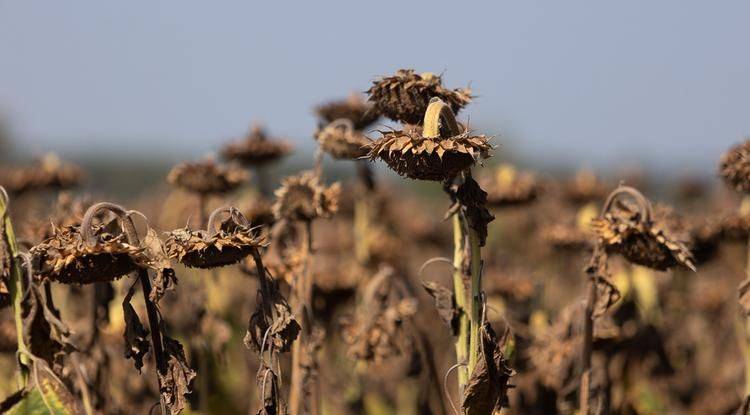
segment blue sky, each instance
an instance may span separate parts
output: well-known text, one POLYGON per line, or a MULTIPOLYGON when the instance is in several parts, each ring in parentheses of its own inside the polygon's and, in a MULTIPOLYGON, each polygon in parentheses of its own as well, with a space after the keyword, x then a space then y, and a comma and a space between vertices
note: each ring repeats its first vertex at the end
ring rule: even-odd
POLYGON ((483 133, 498 135, 499 151, 511 151, 532 161, 567 163, 603 167, 619 164, 712 172, 718 156, 727 146, 750 135, 750 23, 750 1, 594 1, 436 2, 398 1, 284 2, 153 0, 114 2, 95 0, 45 1, 0 1, 0 110, 18 140, 31 152, 54 150, 67 154, 123 152, 198 158, 228 139, 244 134, 252 120, 263 120, 272 131, 309 145, 315 122, 309 109, 318 102, 368 88, 371 79, 407 66, 422 71, 444 72, 448 86, 471 84, 480 98, 463 114, 483 133))

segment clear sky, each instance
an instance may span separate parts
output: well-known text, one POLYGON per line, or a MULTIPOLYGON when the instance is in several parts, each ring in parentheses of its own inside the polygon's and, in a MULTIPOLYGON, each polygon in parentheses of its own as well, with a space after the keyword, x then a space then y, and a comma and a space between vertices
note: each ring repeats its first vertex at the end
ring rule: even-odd
POLYGON ((140 0, 116 1, 88 0, 46 1, 0 0, 0 109, 18 140, 30 151, 96 154, 116 151, 198 157, 246 131, 251 120, 263 120, 272 131, 308 144, 315 122, 309 109, 321 100, 345 95, 351 90, 365 90, 374 76, 389 74, 402 67, 443 73, 448 87, 470 84, 480 97, 464 114, 483 133, 499 135, 496 143, 533 161, 583 163, 596 167, 623 164, 712 171, 722 150, 750 134, 750 1, 489 1, 485 2, 351 1, 332 2, 140 0))

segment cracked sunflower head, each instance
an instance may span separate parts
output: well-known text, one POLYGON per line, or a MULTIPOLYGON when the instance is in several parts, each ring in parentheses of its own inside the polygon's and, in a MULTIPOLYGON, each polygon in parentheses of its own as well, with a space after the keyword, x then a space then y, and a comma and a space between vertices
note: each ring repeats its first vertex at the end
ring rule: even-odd
POLYGON ((225 145, 221 151, 221 156, 228 160, 233 160, 247 166, 260 166, 277 160, 291 153, 292 147, 290 144, 283 140, 268 137, 262 127, 256 124, 252 126, 249 134, 245 139, 225 145))
POLYGON ((167 181, 173 185, 189 192, 207 195, 208 194, 221 194, 230 192, 236 189, 248 179, 248 175, 246 171, 239 167, 231 165, 223 165, 215 163, 211 158, 206 160, 195 162, 184 162, 177 165, 170 171, 167 177, 167 181))
POLYGON ((212 213, 209 219, 207 230, 200 230, 180 229, 169 232, 165 244, 166 253, 169 257, 178 261, 188 267, 197 268, 214 268, 234 264, 239 262, 258 248, 265 246, 265 239, 252 228, 246 218, 235 208, 219 208, 212 213), (219 218, 223 214, 228 214, 228 218, 221 222, 219 218))
POLYGON ((338 211, 338 206, 341 188, 338 182, 329 187, 325 187, 313 171, 305 171, 299 174, 282 179, 281 187, 274 192, 277 199, 273 206, 273 211, 276 218, 292 221, 310 221, 316 218, 327 218, 338 211))
POLYGON ((374 109, 372 104, 363 100, 360 94, 356 93, 352 93, 346 99, 328 102, 321 105, 315 108, 315 114, 327 124, 339 119, 345 119, 350 121, 354 129, 359 130, 363 130, 375 122, 379 118, 379 114, 374 109))
POLYGON ((50 189, 62 190, 74 187, 80 184, 84 178, 83 170, 78 166, 71 163, 63 162, 56 154, 47 154, 31 165, 23 167, 16 167, 4 169, 0 174, 0 183, 11 193, 20 194, 32 191, 36 191, 50 189))
POLYGON ((750 193, 750 139, 742 143, 734 146, 728 151, 722 155, 719 167, 719 173, 726 183, 738 192, 750 193))
POLYGON ((315 133, 315 138, 322 149, 336 159, 357 159, 367 155, 367 150, 365 147, 372 142, 362 132, 355 129, 351 121, 347 119, 339 119, 332 122, 315 133))
POLYGON ((489 206, 496 207, 506 207, 523 205, 535 201, 540 191, 540 186, 533 174, 525 172, 518 172, 512 165, 504 164, 498 167, 493 181, 487 184, 488 194, 487 202, 489 206))
POLYGON ((433 98, 438 98, 445 102, 455 114, 473 99, 470 88, 447 89, 442 86, 442 78, 438 75, 427 73, 416 74, 412 69, 401 69, 394 75, 376 80, 368 91, 369 101, 373 102, 378 112, 395 121, 415 125, 420 123, 427 108, 433 98))
MULTIPOLYGON (((30 249, 35 274, 53 281, 66 284, 83 284, 115 280, 149 263, 145 249, 131 244, 126 240, 126 236, 117 224, 124 218, 120 218, 105 225, 93 226, 92 219, 103 209, 100 203, 88 209, 80 226, 68 226, 54 230, 52 236, 30 249)), ((123 211, 123 215, 128 215, 123 211)))
POLYGON ((424 114, 424 127, 409 127, 402 131, 383 132, 382 137, 367 146, 370 160, 381 159, 393 170, 400 175, 409 178, 419 180, 444 181, 453 178, 479 161, 488 157, 491 147, 489 143, 490 137, 482 135, 473 135, 468 131, 461 132, 449 105, 435 97, 424 114))
POLYGON ((609 251, 621 254, 630 262, 663 271, 681 265, 695 271, 694 259, 687 245, 690 240, 684 229, 680 229, 670 217, 671 212, 662 208, 653 211, 649 202, 642 194, 632 187, 621 186, 609 195, 600 216, 592 221, 592 228, 601 244, 609 251))

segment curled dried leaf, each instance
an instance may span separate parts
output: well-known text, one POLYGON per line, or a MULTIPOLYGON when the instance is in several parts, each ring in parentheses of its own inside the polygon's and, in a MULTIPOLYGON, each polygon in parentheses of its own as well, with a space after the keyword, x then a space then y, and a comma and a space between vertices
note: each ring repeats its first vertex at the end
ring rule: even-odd
POLYGON ((475 367, 464 390, 462 408, 466 415, 482 415, 495 413, 508 405, 508 390, 513 387, 509 382, 514 373, 509 367, 503 354, 504 342, 499 342, 489 323, 485 323, 481 329, 481 345, 479 353, 479 358, 475 367))
POLYGON ((457 307, 453 292, 440 284, 432 281, 422 281, 423 287, 434 300, 439 316, 443 321, 451 330, 452 335, 455 336, 458 334, 458 327, 460 311, 457 307))
POLYGON ((167 368, 166 373, 158 373, 161 386, 161 394, 165 402, 168 406, 172 415, 178 415, 186 406, 186 396, 192 392, 190 385, 196 374, 188 365, 183 346, 176 340, 165 335, 163 336, 164 352, 167 358, 167 368))
POLYGON ((143 359, 150 350, 151 345, 148 338, 149 333, 147 329, 143 326, 137 313, 130 302, 135 291, 134 285, 129 290, 122 303, 125 326, 123 337, 125 341, 125 359, 132 359, 135 367, 139 372, 143 366, 143 359))

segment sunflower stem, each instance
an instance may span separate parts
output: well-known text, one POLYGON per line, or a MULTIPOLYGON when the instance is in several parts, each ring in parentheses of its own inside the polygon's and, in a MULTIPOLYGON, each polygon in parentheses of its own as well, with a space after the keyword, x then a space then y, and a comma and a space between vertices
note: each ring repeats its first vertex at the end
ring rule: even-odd
POLYGON ((469 321, 469 317, 466 313, 466 287, 464 281, 464 271, 465 245, 466 237, 460 214, 457 213, 452 216, 454 239, 454 257, 453 264, 454 270, 453 277, 454 293, 456 305, 459 314, 458 327, 458 334, 455 341, 456 361, 460 366, 456 369, 458 382, 458 397, 463 396, 463 391, 465 386, 468 381, 468 371, 466 364, 468 360, 469 350, 469 336, 470 332, 469 321))
POLYGON ((8 252, 4 253, 10 258, 11 267, 9 291, 12 299, 14 319, 16 330, 18 350, 17 356, 19 364, 19 371, 17 381, 19 389, 25 388, 28 382, 30 361, 28 355, 28 350, 24 340, 23 329, 22 305, 24 293, 23 284, 23 272, 17 259, 18 254, 16 240, 8 209, 8 200, 4 197, 0 197, 0 215, 4 221, 3 225, 4 232, 2 236, 5 240, 8 252))
POLYGON ((471 374, 475 367, 478 359, 480 347, 480 328, 482 324, 482 300, 481 277, 481 250, 478 233, 474 230, 470 226, 468 231, 470 264, 471 281, 470 328, 469 357, 468 369, 468 373, 471 374))

